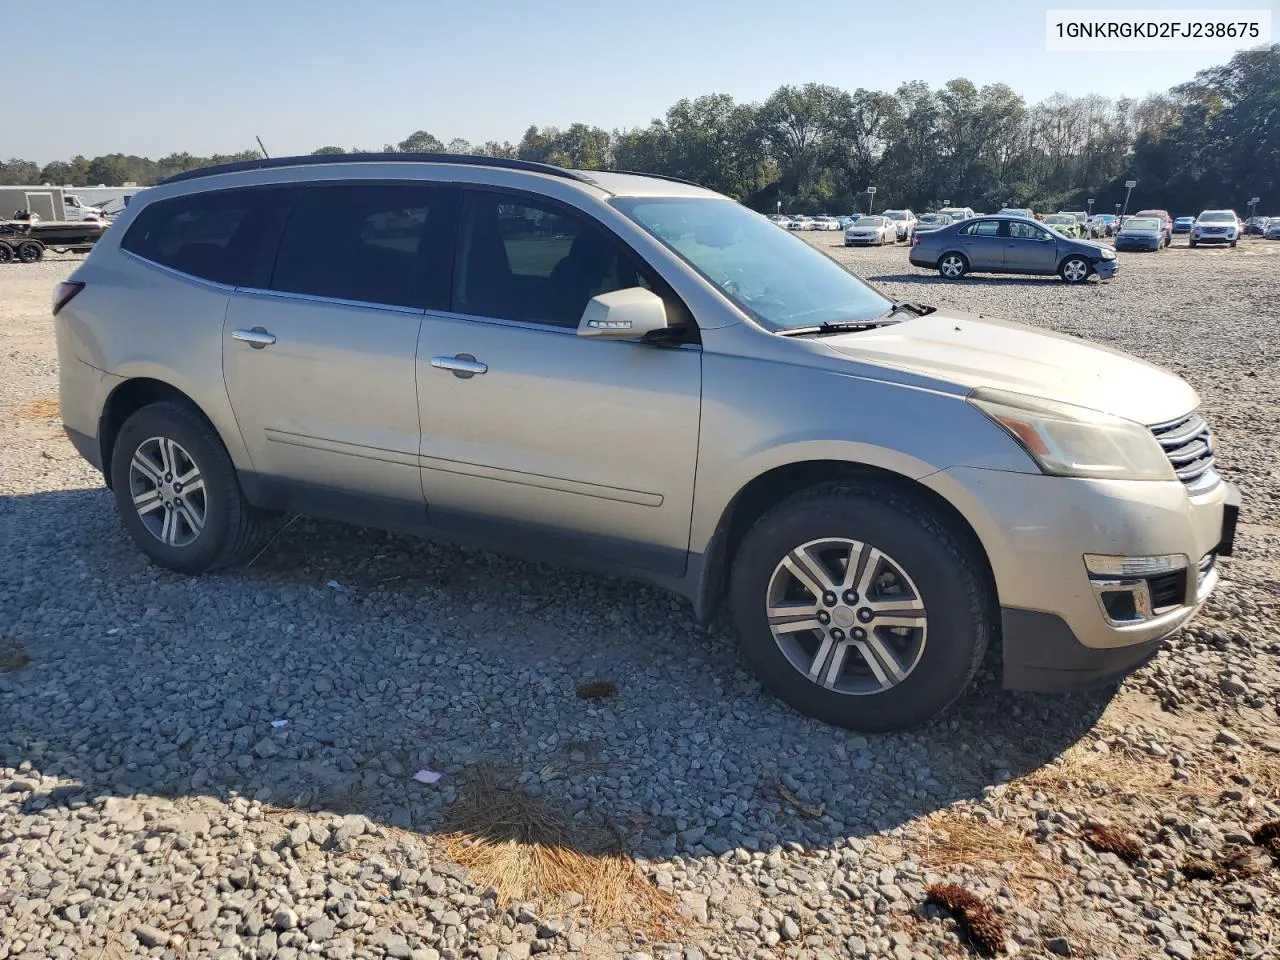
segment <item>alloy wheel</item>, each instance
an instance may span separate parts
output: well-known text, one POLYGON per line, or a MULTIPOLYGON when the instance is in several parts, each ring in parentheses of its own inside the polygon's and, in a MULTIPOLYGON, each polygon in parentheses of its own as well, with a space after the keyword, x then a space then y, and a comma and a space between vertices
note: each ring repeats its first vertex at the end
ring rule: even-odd
POLYGON ((1088 267, 1084 262, 1078 259, 1070 259, 1063 267, 1063 272, 1066 279, 1071 282, 1079 282, 1085 279, 1088 274, 1088 267))
POLYGON ((943 275, 949 278, 956 278, 962 275, 964 271, 963 261, 957 256, 953 255, 944 258, 940 265, 940 270, 943 275))
POLYGON ((129 486, 133 504, 144 527, 157 539, 168 546, 181 547, 190 545, 200 536, 205 524, 207 509, 207 497, 200 469, 188 452, 174 440, 164 437, 152 437, 142 442, 135 450, 129 468, 129 486))
POLYGON ((914 671, 924 652, 928 625, 924 602, 918 589, 903 567, 885 552, 866 543, 844 538, 812 540, 793 549, 776 565, 767 585, 766 614, 772 636, 789 663, 809 680, 833 692, 850 695, 878 694, 897 686, 914 671))

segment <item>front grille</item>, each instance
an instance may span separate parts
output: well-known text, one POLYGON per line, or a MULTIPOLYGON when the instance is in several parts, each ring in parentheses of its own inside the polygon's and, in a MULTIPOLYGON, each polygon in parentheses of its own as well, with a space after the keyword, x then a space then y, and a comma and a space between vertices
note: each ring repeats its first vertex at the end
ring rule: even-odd
POLYGON ((1198 493, 1211 489, 1220 481, 1214 469, 1214 459, 1212 433, 1208 424, 1199 413, 1193 412, 1172 422, 1154 425, 1150 429, 1168 457, 1179 480, 1185 484, 1191 492, 1198 493))

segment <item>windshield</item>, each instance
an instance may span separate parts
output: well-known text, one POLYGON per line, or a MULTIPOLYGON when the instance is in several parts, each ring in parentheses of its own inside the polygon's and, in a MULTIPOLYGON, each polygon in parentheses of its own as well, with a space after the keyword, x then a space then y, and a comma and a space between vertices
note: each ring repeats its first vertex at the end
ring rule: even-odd
POLYGON ((1153 218, 1139 218, 1133 217, 1126 220, 1123 229, 1127 231, 1135 232, 1152 231, 1159 229, 1160 225, 1160 221, 1153 218))
POLYGON ((864 216, 857 221, 857 226, 862 227, 878 227, 883 226, 885 222, 885 218, 880 216, 864 216))
POLYGON ((1072 224, 1076 223, 1075 217, 1068 215, 1049 215, 1044 218, 1044 223, 1072 224))
POLYGON ((1201 214, 1198 219, 1202 222, 1221 223, 1235 223, 1236 219, 1235 215, 1228 211, 1206 211, 1201 214))
POLYGON ((929 223, 936 223, 945 221, 951 219, 945 215, 935 214, 925 214, 920 217, 920 222, 929 223))
POLYGON ((894 220, 906 220, 906 215, 904 211, 886 211, 886 216, 894 220))
POLYGON ((707 198, 635 198, 616 198, 611 203, 681 257, 739 306, 767 327, 776 330, 846 321, 867 321, 881 316, 891 307, 891 301, 801 239, 774 228, 766 219, 733 201, 707 198))

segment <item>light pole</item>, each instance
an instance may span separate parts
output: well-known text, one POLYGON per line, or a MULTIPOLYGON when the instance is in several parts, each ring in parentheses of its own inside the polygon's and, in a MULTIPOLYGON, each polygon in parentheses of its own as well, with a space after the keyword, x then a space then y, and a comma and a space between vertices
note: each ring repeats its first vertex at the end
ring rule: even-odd
POLYGON ((869 186, 865 189, 868 196, 868 216, 873 212, 874 197, 877 191, 876 186, 869 186))
POLYGON ((1252 220, 1256 214, 1256 210, 1257 206, 1260 202, 1260 197, 1254 197, 1249 200, 1248 204, 1250 213, 1248 218, 1252 220))
POLYGON ((1088 215, 1091 219, 1092 215, 1092 211, 1095 201, 1094 197, 1087 200, 1088 211, 1088 215))

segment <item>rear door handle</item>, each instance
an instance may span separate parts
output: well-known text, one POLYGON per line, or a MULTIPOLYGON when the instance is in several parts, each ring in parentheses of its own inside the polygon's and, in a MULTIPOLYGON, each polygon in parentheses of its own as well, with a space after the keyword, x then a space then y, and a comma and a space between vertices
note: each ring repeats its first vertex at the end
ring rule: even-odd
POLYGON ((431 365, 436 368, 451 371, 455 377, 466 379, 479 374, 485 374, 488 368, 487 364, 477 360, 472 354, 461 353, 454 356, 436 356, 431 358, 431 365))
POLYGON ((277 342, 276 336, 268 332, 265 328, 259 326, 251 329, 234 329, 231 335, 233 339, 249 343, 254 349, 261 349, 277 342))

